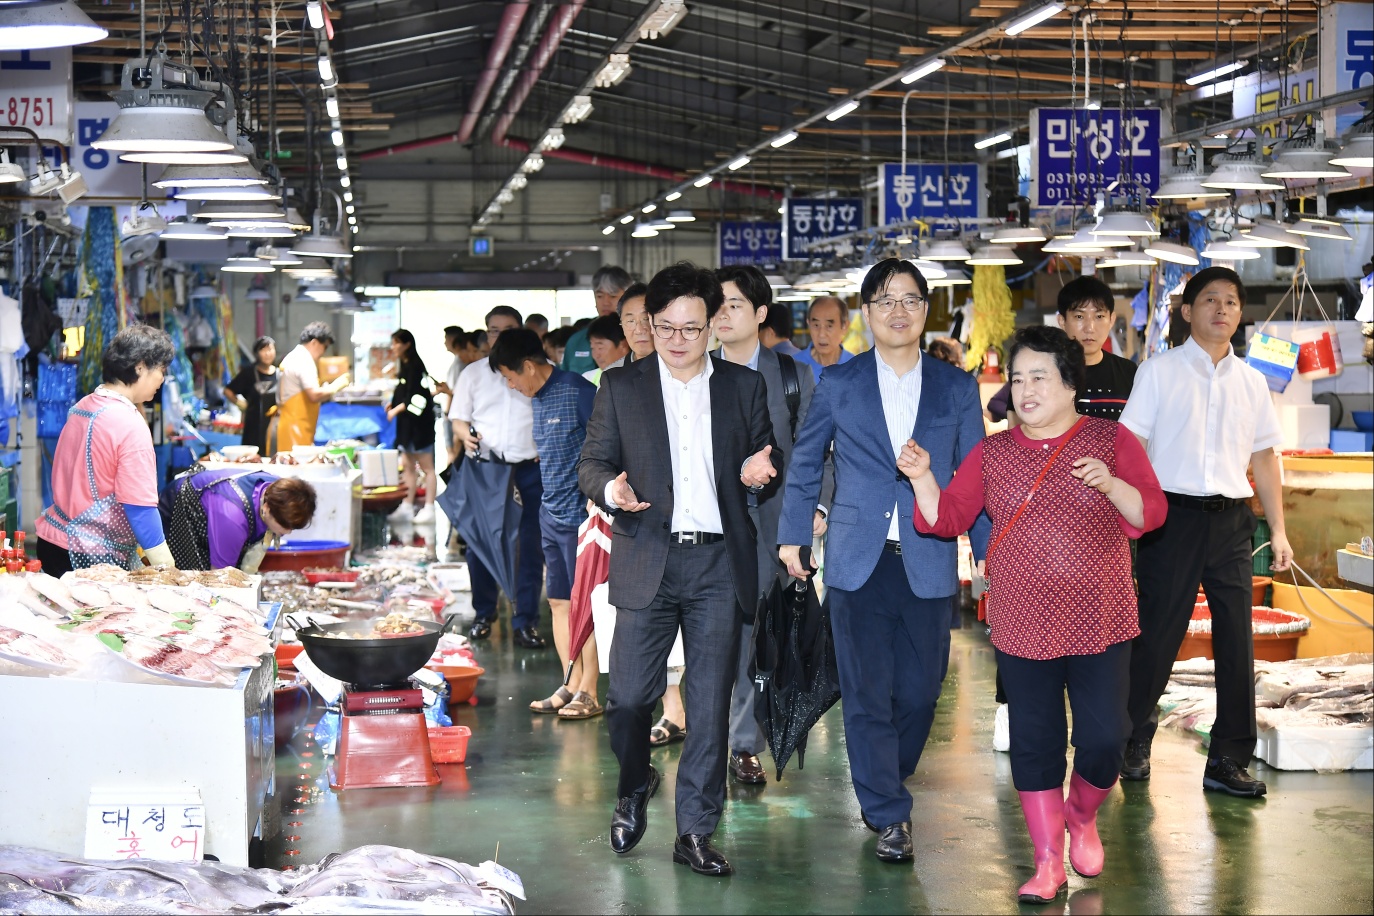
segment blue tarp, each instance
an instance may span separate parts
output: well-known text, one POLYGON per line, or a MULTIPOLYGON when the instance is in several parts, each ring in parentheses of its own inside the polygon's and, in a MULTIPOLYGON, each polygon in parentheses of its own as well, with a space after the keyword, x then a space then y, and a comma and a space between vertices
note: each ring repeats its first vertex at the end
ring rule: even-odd
POLYGON ((367 441, 369 436, 377 436, 377 444, 384 447, 394 447, 396 432, 395 422, 386 418, 386 406, 373 404, 342 404, 327 401, 321 404, 314 440, 318 446, 333 440, 352 438, 367 441))

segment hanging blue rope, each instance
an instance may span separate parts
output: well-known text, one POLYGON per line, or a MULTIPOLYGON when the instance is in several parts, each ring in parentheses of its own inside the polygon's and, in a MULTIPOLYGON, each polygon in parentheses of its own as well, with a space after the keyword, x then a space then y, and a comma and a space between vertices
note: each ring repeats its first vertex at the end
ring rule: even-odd
POLYGON ((82 241, 81 263, 87 279, 93 287, 85 325, 85 339, 81 355, 78 383, 80 396, 90 393, 102 381, 102 361, 105 348, 118 332, 118 293, 116 276, 115 213, 112 207, 95 206, 90 208, 82 241))

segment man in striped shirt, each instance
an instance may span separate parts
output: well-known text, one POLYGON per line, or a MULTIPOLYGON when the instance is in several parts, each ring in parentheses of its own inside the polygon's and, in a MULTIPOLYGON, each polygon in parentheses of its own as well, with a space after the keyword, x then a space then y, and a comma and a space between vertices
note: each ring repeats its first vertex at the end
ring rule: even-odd
MULTIPOLYGON (((531 398, 533 410, 533 436, 538 454, 543 493, 539 516, 546 573, 546 589, 553 620, 554 641, 565 671, 569 661, 569 615, 579 527, 587 515, 586 500, 579 489, 576 467, 586 435, 587 422, 591 415, 597 387, 579 375, 550 365, 538 334, 524 328, 504 332, 492 348, 490 360, 512 389, 531 398)), ((599 715, 603 710, 597 699, 598 664, 594 640, 588 640, 569 681, 575 692, 561 685, 550 698, 530 702, 531 711, 581 719, 599 715)))

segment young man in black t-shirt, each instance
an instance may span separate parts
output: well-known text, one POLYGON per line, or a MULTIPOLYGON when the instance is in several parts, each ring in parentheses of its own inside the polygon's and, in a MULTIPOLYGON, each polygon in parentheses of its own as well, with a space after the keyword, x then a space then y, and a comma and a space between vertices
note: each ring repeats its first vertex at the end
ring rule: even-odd
POLYGON ((1072 339, 1080 343, 1084 350, 1086 369, 1086 383, 1077 400, 1077 409, 1080 414, 1118 421, 1132 389, 1136 367, 1131 361, 1103 350, 1114 320, 1113 294, 1107 285, 1095 277, 1076 278, 1062 288, 1058 297, 1058 324, 1072 339))

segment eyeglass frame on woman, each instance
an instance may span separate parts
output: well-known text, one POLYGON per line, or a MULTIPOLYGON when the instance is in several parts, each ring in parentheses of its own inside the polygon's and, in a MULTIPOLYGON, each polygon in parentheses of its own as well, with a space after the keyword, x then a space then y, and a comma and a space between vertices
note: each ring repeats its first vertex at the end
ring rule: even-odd
POLYGON ((696 341, 706 329, 705 327, 677 327, 663 324, 651 323, 654 333, 659 339, 671 340, 675 334, 680 334, 684 341, 696 341), (665 329, 668 333, 664 334, 665 329))
POLYGON ((885 314, 894 311, 898 303, 902 304, 903 311, 914 314, 929 305, 929 301, 926 297, 918 296, 907 296, 902 298, 886 297, 870 301, 869 306, 881 313, 885 314), (907 306, 908 301, 915 302, 914 306, 907 306))

